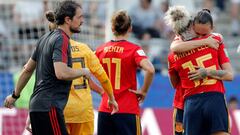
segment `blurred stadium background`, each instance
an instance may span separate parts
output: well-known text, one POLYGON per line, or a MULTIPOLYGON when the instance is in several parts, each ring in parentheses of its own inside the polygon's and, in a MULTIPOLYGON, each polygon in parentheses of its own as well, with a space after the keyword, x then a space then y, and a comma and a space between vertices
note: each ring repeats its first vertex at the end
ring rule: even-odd
MULTIPOLYGON (((224 41, 236 75, 234 81, 225 83, 226 89, 226 100, 235 99, 240 100, 240 54, 237 53, 237 48, 240 41, 239 12, 237 9, 240 3, 236 1, 226 0, 79 0, 82 4, 85 16, 85 21, 80 34, 77 34, 72 37, 78 41, 86 43, 94 50, 96 47, 112 37, 111 32, 110 17, 115 10, 120 9, 126 9, 132 17, 134 28, 131 36, 130 41, 137 43, 142 46, 155 66, 157 72, 153 84, 145 101, 142 105, 142 128, 144 135, 172 135, 172 102, 174 91, 169 82, 167 74, 167 56, 169 49, 169 45, 173 37, 172 31, 164 24, 163 17, 169 5, 184 5, 193 13, 203 8, 210 8, 215 22, 215 32, 221 33, 224 37, 224 41), (145 1, 151 6, 144 10, 138 4, 145 1)), ((34 76, 31 80, 21 96, 21 98, 16 104, 16 108, 12 109, 7 109, 3 108, 3 102, 6 96, 12 92, 20 70, 30 56, 39 37, 48 31, 48 23, 44 16, 44 12, 55 7, 59 0, 0 0, 0 135, 27 135, 28 133, 23 131, 27 114, 28 102, 34 83, 34 76)), ((240 135, 240 112, 238 103, 237 109, 230 112, 231 116, 232 135, 240 135)), ((96 110, 100 100, 98 95, 93 93, 94 106, 96 110)), ((142 72, 138 71, 138 82, 141 86, 142 80, 142 72)))

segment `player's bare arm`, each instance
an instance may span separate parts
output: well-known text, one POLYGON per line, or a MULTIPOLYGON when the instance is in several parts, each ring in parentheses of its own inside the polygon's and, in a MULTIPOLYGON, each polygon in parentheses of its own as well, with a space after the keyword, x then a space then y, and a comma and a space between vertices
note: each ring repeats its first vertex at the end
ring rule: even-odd
POLYGON ((232 81, 234 77, 234 76, 231 64, 229 63, 225 63, 221 65, 222 70, 213 70, 209 69, 207 70, 208 76, 209 76, 216 79, 228 81, 232 81))
POLYGON ((211 36, 207 37, 209 38, 199 40, 185 41, 179 40, 173 41, 170 47, 170 49, 174 52, 182 52, 194 49, 200 47, 204 45, 207 45, 212 48, 217 49, 218 49, 219 45, 219 42, 211 36))
POLYGON ((225 63, 221 65, 221 68, 223 69, 219 70, 209 69, 198 67, 194 67, 197 69, 194 71, 192 71, 188 73, 189 75, 190 80, 197 80, 206 78, 207 76, 210 77, 214 78, 215 79, 227 81, 232 81, 234 77, 231 64, 229 63, 225 63))
POLYGON ((30 58, 26 64, 23 68, 22 72, 21 72, 20 76, 16 85, 16 87, 12 94, 6 97, 5 101, 4 106, 8 108, 11 108, 15 102, 20 96, 20 94, 22 90, 25 86, 31 77, 36 67, 36 62, 30 58))
POLYGON ((91 89, 92 90, 102 96, 104 92, 103 88, 101 87, 90 78, 89 81, 89 85, 91 89))
POLYGON ((72 80, 77 78, 83 76, 89 77, 90 73, 89 69, 87 68, 77 69, 73 69, 67 66, 68 65, 62 62, 54 62, 54 68, 56 76, 59 80, 72 80))
POLYGON ((140 102, 143 102, 148 91, 153 79, 155 72, 155 70, 151 62, 147 59, 143 59, 140 63, 140 65, 145 72, 146 72, 144 77, 144 81, 143 85, 139 91, 137 90, 130 90, 132 89, 128 90, 136 94, 138 98, 139 103, 140 102))
POLYGON ((173 88, 176 89, 177 84, 180 83, 180 79, 178 75, 176 74, 169 74, 169 79, 173 88))
POLYGON ((172 67, 174 64, 173 60, 170 55, 169 57, 168 55, 168 69, 169 79, 171 84, 174 89, 176 89, 176 88, 178 84, 179 82, 180 84, 180 78, 177 71, 172 67))

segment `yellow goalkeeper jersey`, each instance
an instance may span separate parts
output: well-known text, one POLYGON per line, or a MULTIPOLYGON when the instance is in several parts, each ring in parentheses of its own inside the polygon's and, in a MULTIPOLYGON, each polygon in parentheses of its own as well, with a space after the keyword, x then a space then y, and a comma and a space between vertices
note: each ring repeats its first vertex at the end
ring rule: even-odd
MULTIPOLYGON (((89 87, 87 78, 81 77, 80 78, 73 80, 71 87, 71 88, 68 101, 64 111, 65 122, 68 123, 80 123, 92 121, 94 120, 94 118, 92 100, 90 87, 89 87)), ((94 76, 99 79, 100 82, 103 82, 108 79, 106 75, 102 75, 103 73, 106 74, 99 61, 92 50, 85 44, 70 40, 71 48, 72 60, 72 64, 74 69, 85 68, 83 67, 89 68, 89 69, 94 76)))

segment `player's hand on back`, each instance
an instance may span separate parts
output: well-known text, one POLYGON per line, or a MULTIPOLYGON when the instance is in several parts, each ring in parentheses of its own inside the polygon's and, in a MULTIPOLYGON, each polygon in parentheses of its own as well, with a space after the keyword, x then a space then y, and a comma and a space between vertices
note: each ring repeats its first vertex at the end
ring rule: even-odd
POLYGON ((112 115, 119 111, 118 105, 115 99, 111 99, 113 100, 108 100, 108 105, 111 109, 112 107, 112 110, 111 115, 112 115))
POLYGON ((145 93, 140 90, 135 90, 129 89, 129 91, 135 94, 136 94, 138 100, 141 104, 144 100, 146 95, 146 93, 145 93))
POLYGON ((197 66, 195 66, 195 69, 197 70, 188 72, 188 78, 191 80, 198 80, 205 79, 207 76, 207 70, 204 68, 197 66))
POLYGON ((209 47, 217 50, 219 46, 219 44, 220 44, 218 40, 213 38, 213 36, 209 36, 209 37, 205 39, 206 43, 208 46, 209 47))

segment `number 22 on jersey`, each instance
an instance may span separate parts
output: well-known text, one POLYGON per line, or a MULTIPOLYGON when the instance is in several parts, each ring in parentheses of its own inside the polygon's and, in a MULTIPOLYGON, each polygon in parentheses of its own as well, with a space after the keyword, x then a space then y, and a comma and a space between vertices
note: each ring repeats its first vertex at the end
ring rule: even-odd
POLYGON ((114 63, 115 65, 115 76, 114 74, 115 78, 115 82, 114 85, 115 85, 114 89, 120 89, 121 72, 121 59, 117 58, 103 58, 102 60, 103 64, 107 64, 109 78, 111 81, 111 73, 114 73, 112 72, 111 71, 113 67, 112 66, 114 63))
MULTIPOLYGON (((212 59, 212 55, 210 53, 205 55, 204 55, 197 58, 196 57, 197 66, 198 66, 208 69, 212 69, 216 70, 216 65, 211 65, 213 66, 206 67, 204 64, 205 61, 210 60, 212 59)), ((196 80, 194 81, 195 87, 196 87, 200 85, 212 85, 216 83, 218 81, 215 79, 209 79, 207 76, 204 80, 203 78, 203 83, 200 83, 200 80, 196 80)), ((191 71, 195 71, 195 68, 192 62, 193 61, 188 61, 182 64, 182 66, 183 69, 189 69, 191 71)))

